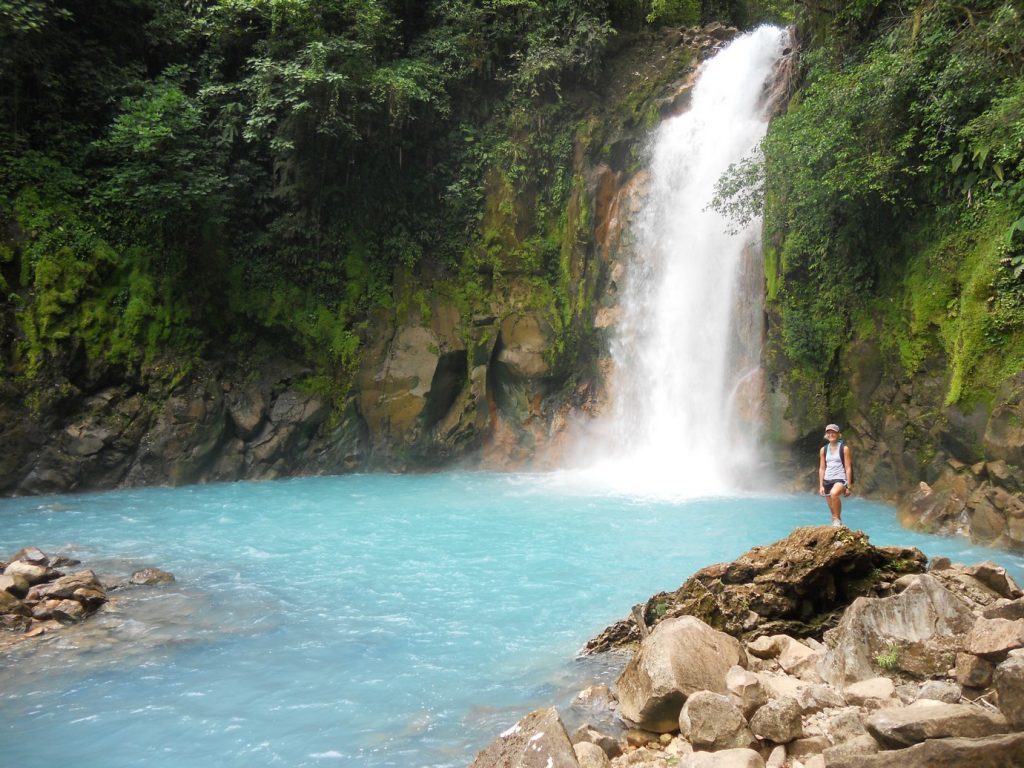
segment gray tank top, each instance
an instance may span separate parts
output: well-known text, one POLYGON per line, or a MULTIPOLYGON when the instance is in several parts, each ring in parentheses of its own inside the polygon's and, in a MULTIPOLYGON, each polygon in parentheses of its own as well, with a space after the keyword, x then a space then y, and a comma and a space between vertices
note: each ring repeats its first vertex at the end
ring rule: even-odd
POLYGON ((835 453, 831 451, 831 444, 824 446, 825 456, 825 469, 824 480, 833 480, 846 481, 846 473, 842 453, 844 445, 842 441, 837 441, 835 453))

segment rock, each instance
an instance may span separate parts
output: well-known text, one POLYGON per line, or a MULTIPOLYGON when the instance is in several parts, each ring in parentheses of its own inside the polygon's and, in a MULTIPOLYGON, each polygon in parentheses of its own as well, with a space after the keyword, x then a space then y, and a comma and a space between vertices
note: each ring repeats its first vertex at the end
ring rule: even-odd
POLYGON ((858 598, 843 615, 837 627, 826 634, 826 641, 830 647, 820 668, 823 678, 830 683, 841 686, 879 676, 880 659, 885 658, 890 667, 917 676, 928 677, 944 673, 953 665, 956 653, 962 650, 964 638, 976 619, 969 605, 948 590, 932 574, 920 574, 914 583, 900 594, 884 598, 858 598))
POLYGON ((602 749, 609 758, 615 758, 623 752, 619 741, 588 724, 584 724, 577 729, 573 734, 571 740, 575 744, 582 742, 588 742, 596 745, 602 749))
POLYGON ((646 746, 650 744, 659 743, 659 733, 655 733, 647 730, 636 728, 631 728, 624 731, 622 736, 628 747, 636 748, 646 746))
POLYGON ((1024 594, 1004 568, 991 561, 985 561, 976 565, 967 568, 966 572, 1004 598, 1013 599, 1021 598, 1024 594))
POLYGON ((612 761, 613 768, 663 768, 664 764, 663 753, 659 750, 642 747, 633 751, 625 753, 612 761))
POLYGON ((873 755, 857 755, 841 758, 827 763, 828 768, 965 768, 1007 768, 1024 765, 1024 733, 1015 733, 1009 735, 974 738, 952 738, 932 739, 906 749, 886 750, 873 755))
POLYGON ((826 652, 813 650, 806 645, 792 638, 783 635, 779 643, 780 651, 777 658, 781 667, 789 674, 809 682, 820 683, 822 680, 816 669, 818 663, 824 656, 826 652))
POLYGON ((1003 659, 1009 651, 1016 648, 1024 647, 1024 619, 1013 620, 1001 619, 987 619, 982 617, 977 620, 967 636, 964 646, 964 651, 993 660, 1003 659))
POLYGON ((879 753, 879 743, 867 733, 852 738, 825 749, 823 753, 826 767, 839 762, 867 755, 879 753))
POLYGON ((28 599, 32 600, 47 599, 76 599, 76 593, 82 590, 82 599, 87 602, 94 603, 100 603, 105 602, 106 598, 105 590, 94 572, 90 570, 84 570, 69 575, 63 576, 49 583, 36 585, 28 592, 28 599))
POLYGON ((576 743, 573 747, 580 768, 608 768, 611 764, 608 756, 603 749, 595 744, 583 741, 576 743))
POLYGON ((9 558, 8 562, 23 561, 29 563, 46 567, 53 565, 47 555, 37 548, 32 546, 23 548, 9 558))
POLYGON ((869 702, 891 700, 895 698, 896 690, 893 680, 883 677, 878 677, 848 685, 844 690, 844 695, 847 702, 857 706, 864 706, 869 702))
POLYGON ((1011 725, 1018 729, 1024 726, 1024 651, 1012 651, 1008 658, 996 667, 993 677, 993 686, 997 692, 999 709, 1011 725))
POLYGON ((698 691, 687 698, 678 717, 680 736, 690 742, 696 750, 705 750, 714 751, 737 748, 745 748, 754 744, 754 739, 745 719, 739 709, 731 702, 727 696, 709 691, 698 691))
POLYGON ((47 566, 20 560, 16 560, 8 564, 4 571, 4 575, 13 576, 18 576, 25 580, 29 585, 35 585, 62 575, 47 566))
POLYGON ((688 695, 703 690, 727 694, 725 680, 728 670, 735 665, 745 666, 745 655, 738 641, 691 616, 684 616, 660 623, 642 643, 618 679, 616 686, 621 716, 636 725, 658 733, 674 731, 678 726, 679 713, 688 695))
POLYGON ((795 699, 787 697, 780 697, 772 700, 757 710, 750 722, 750 728, 759 739, 767 739, 778 744, 785 744, 803 736, 801 707, 795 699))
POLYGON ((994 666, 990 661, 968 653, 958 653, 956 657, 955 673, 957 682, 964 687, 977 688, 987 687, 991 682, 994 666))
POLYGON ((578 768, 579 764, 574 750, 556 709, 549 708, 531 712, 502 734, 476 756, 469 768, 578 768))
POLYGON ((906 707, 884 709, 874 713, 866 720, 867 731, 886 749, 897 749, 910 746, 928 739, 969 736, 974 737, 1004 733, 1010 728, 1004 715, 991 713, 976 706, 964 704, 946 704, 921 700, 906 707))
POLYGON ((0 591, 9 593, 19 598, 24 598, 28 592, 30 586, 27 580, 21 575, 17 573, 7 574, 5 573, 0 576, 0 591))
POLYGON ((989 606, 984 609, 981 615, 985 618, 1000 618, 1010 620, 1015 620, 1024 618, 1024 598, 1018 598, 1014 600, 1000 600, 989 606))
POLYGON ((69 599, 63 599, 58 601, 50 609, 49 617, 63 623, 76 623, 82 621, 87 615, 86 607, 81 603, 75 600, 69 599))
POLYGON ((19 599, 12 594, 6 591, 0 591, 0 614, 6 614, 20 616, 29 616, 30 612, 27 606, 19 599))
POLYGON ((815 755, 820 755, 831 744, 824 735, 813 735, 793 740, 787 746, 787 757, 804 761, 809 758, 815 755))
POLYGON ((729 749, 717 752, 696 752, 684 756, 678 764, 678 768, 764 768, 764 761, 759 753, 751 749, 729 749))
POLYGON ((777 657, 780 651, 779 638, 786 637, 783 635, 775 635, 771 636, 761 636, 747 643, 746 648, 748 653, 760 659, 768 659, 777 657))
POLYGON ((814 685, 785 674, 770 672, 755 672, 758 678, 767 691, 769 698, 781 696, 796 696, 804 689, 814 685))
MULTIPOLYGON (((900 573, 924 571, 926 557, 916 549, 872 547, 863 533, 827 526, 797 528, 788 537, 767 546, 753 548, 732 563, 709 566, 692 575, 676 592, 656 594, 646 602, 642 614, 648 627, 682 615, 694 615, 715 628, 744 639, 767 634, 785 634, 795 637, 816 637, 858 596, 876 595, 900 573), (757 619, 751 623, 751 612, 757 619)), ((586 652, 604 651, 633 642, 640 636, 634 620, 630 618, 617 623, 587 643, 586 652)))
POLYGON ((156 568, 147 568, 134 572, 129 579, 129 583, 133 585, 156 585, 169 583, 173 583, 175 579, 174 575, 166 571, 156 568))
POLYGON ((795 698, 804 714, 818 712, 826 709, 846 706, 847 702, 844 695, 831 686, 822 684, 806 685, 795 692, 795 698))
POLYGON ((768 695, 765 687, 757 675, 737 665, 729 669, 726 676, 726 686, 730 699, 748 719, 759 708, 768 702, 768 695))
POLYGON ((780 744, 772 749, 767 760, 765 762, 765 768, 784 768, 786 761, 786 750, 784 745, 780 744))
POLYGON ((930 680, 923 683, 919 688, 916 694, 916 699, 926 699, 948 703, 958 703, 962 696, 962 689, 961 685, 955 682, 944 680, 930 680))
POLYGON ((858 737, 868 735, 864 722, 865 712, 859 708, 855 707, 843 707, 832 711, 824 717, 822 725, 823 732, 829 734, 829 738, 835 743, 849 741, 858 737))
POLYGON ((672 757, 680 757, 687 754, 691 754, 694 750, 691 744, 680 736, 675 736, 666 747, 664 751, 667 756, 672 757))

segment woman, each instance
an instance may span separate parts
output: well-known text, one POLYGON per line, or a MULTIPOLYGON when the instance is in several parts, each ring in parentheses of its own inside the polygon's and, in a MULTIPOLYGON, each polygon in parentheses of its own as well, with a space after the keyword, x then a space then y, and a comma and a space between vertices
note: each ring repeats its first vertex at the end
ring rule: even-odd
POLYGON ((833 526, 841 526, 842 496, 850 496, 852 483, 852 460, 850 448, 842 441, 839 427, 835 424, 828 424, 825 429, 825 434, 828 444, 822 447, 819 452, 819 495, 825 496, 831 513, 833 526))

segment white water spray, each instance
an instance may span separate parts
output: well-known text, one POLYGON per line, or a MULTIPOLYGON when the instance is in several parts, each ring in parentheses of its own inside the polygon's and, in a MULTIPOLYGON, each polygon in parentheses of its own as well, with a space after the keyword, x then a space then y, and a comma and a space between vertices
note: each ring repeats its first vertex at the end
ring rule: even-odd
POLYGON ((751 154, 763 136, 767 125, 765 85, 783 49, 784 32, 765 26, 736 40, 702 67, 689 111, 662 124, 653 140, 650 187, 641 212, 631 227, 635 245, 621 304, 622 313, 612 350, 615 368, 612 392, 614 410, 589 438, 588 481, 630 494, 689 497, 721 494, 752 486, 759 448, 754 419, 742 418, 739 392, 761 389, 747 385, 760 379, 759 358, 763 328, 760 296, 759 221, 738 234, 728 234, 729 223, 708 208, 718 179, 729 166, 751 154))

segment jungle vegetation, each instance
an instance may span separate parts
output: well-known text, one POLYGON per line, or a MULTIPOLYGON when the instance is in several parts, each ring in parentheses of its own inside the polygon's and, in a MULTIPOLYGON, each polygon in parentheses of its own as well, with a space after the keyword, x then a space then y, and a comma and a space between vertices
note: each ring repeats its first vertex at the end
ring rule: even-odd
MULTIPOLYGON (((841 375, 841 351, 861 333, 880 337, 910 376, 938 353, 954 367, 948 400, 979 396, 1009 371, 1024 369, 1024 21, 1014 0, 827 0, 821 3, 755 0, 109 0, 0 0, 0 378, 29 382, 74 343, 89 359, 138 370, 163 350, 210 355, 263 338, 299 350, 342 388, 358 359, 361 333, 374 312, 393 303, 395 280, 447 280, 469 297, 481 294, 510 257, 484 223, 488 177, 539 185, 533 217, 557 220, 569 195, 572 145, 581 93, 598 93, 607 60, 639 30, 720 20, 748 27, 763 20, 796 24, 801 45, 792 98, 765 138, 762 156, 723 181, 723 206, 765 217, 766 273, 775 346, 794 384, 819 399, 842 396, 825 384, 841 375)), ((549 282, 557 282, 559 246, 542 231, 513 261, 549 282)))
MULTIPOLYGON (((119 0, 0 0, 0 377, 30 379, 73 345, 91 360, 137 369, 165 350, 205 355, 261 337, 298 349, 342 387, 359 356, 360 330, 372 312, 393 302, 392 284, 401 275, 452 280, 470 295, 495 266, 482 224, 487 173, 496 168, 506 180, 540 179, 542 207, 556 214, 567 193, 575 93, 596 87, 609 50, 632 32, 665 24, 691 24, 723 15, 742 21, 769 13, 747 0, 119 0)), ((557 270, 558 252, 542 239, 523 257, 538 274, 557 270)))

